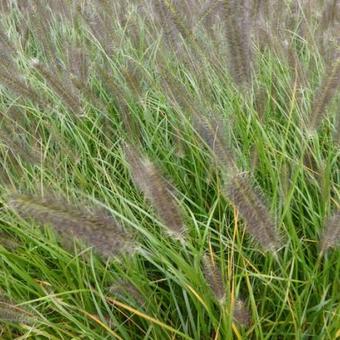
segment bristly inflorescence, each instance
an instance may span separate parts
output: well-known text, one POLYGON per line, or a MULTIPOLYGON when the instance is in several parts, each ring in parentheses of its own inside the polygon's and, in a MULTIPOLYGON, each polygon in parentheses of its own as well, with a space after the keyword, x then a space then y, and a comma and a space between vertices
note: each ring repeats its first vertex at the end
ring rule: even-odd
POLYGON ((227 24, 227 29, 228 31, 226 37, 229 47, 229 53, 230 63, 229 67, 234 80, 239 87, 243 88, 249 86, 252 78, 252 60, 251 37, 251 30, 252 28, 250 15, 251 13, 251 2, 248 0, 229 0, 225 2, 225 17, 227 24))
POLYGON ((323 253, 331 248, 339 247, 340 243, 340 211, 338 211, 329 217, 325 224, 323 232, 321 238, 320 248, 323 253))
POLYGON ((208 117, 206 117, 197 113, 193 115, 193 124, 202 140, 206 143, 212 153, 212 155, 221 169, 225 169, 229 174, 233 174, 237 172, 236 165, 233 153, 225 134, 223 120, 219 119, 217 115, 211 115, 208 117))
POLYGON ((319 126, 327 114, 327 108, 330 104, 332 100, 338 92, 338 90, 340 87, 340 57, 339 55, 330 67, 328 67, 327 71, 324 77, 318 90, 315 92, 310 114, 308 117, 307 127, 310 133, 315 133, 315 131, 319 126))
POLYGON ((167 232, 176 238, 181 239, 184 237, 185 231, 185 227, 180 207, 171 192, 169 183, 163 178, 160 171, 146 156, 142 155, 137 148, 125 142, 124 149, 125 156, 129 166, 134 183, 143 193, 149 201, 166 228, 167 232))
POLYGON ((87 52, 84 46, 74 46, 70 45, 67 49, 67 59, 68 69, 70 73, 70 78, 79 80, 80 83, 84 86, 87 84, 89 75, 89 62, 87 52))
POLYGON ((180 44, 180 39, 181 41, 180 34, 185 35, 185 31, 180 20, 171 10, 169 2, 162 0, 154 0, 154 11, 157 18, 160 22, 164 28, 164 35, 165 41, 169 47, 176 50, 180 44))
POLYGON ((53 41, 50 30, 51 30, 51 17, 49 14, 49 9, 47 4, 45 0, 33 0, 31 7, 31 12, 29 18, 29 27, 39 45, 41 45, 43 51, 49 64, 52 69, 56 70, 56 47, 53 41))
POLYGON ((233 319, 234 321, 242 326, 249 327, 251 322, 251 316, 250 312, 246 306, 245 302, 244 301, 240 299, 236 299, 234 302, 233 311, 233 319))
POLYGON ((109 258, 122 253, 130 253, 134 251, 136 247, 133 236, 130 232, 125 231, 113 218, 108 212, 98 208, 90 210, 83 207, 72 205, 64 199, 51 195, 42 197, 38 196, 18 194, 10 194, 8 202, 9 206, 19 214, 23 219, 32 219, 41 224, 50 224, 59 232, 64 235, 71 235, 75 238, 83 241, 88 245, 94 247, 97 252, 105 258, 109 258))
POLYGON ((0 292, 0 321, 8 323, 18 323, 30 325, 37 321, 37 318, 33 315, 21 307, 17 306, 13 301, 6 296, 4 295, 0 292))
POLYGON ((20 117, 18 117, 20 113, 13 113, 14 118, 7 114, 0 112, 0 122, 1 126, 0 135, 0 142, 4 144, 9 151, 13 162, 18 156, 28 164, 35 165, 40 163, 41 159, 41 153, 37 144, 28 142, 30 141, 26 132, 26 134, 18 128, 19 126, 20 117))
POLYGON ((225 184, 224 191, 226 196, 238 210, 246 225, 246 229, 251 236, 266 250, 272 251, 276 250, 280 247, 281 243, 276 224, 275 224, 274 219, 271 215, 259 190, 260 189, 255 189, 251 182, 249 177, 244 174, 239 174, 228 179, 225 184))
POLYGON ((45 102, 34 88, 27 82, 25 78, 17 68, 15 64, 10 61, 11 59, 7 58, 0 60, 0 84, 7 88, 13 93, 42 107, 46 107, 47 106, 45 102), (5 59, 9 62, 5 64, 5 59))
POLYGON ((2 25, 0 23, 0 47, 2 58, 4 57, 2 56, 13 56, 16 52, 15 45, 14 47, 7 35, 2 25))
POLYGON ((220 270, 217 266, 214 260, 210 254, 205 254, 202 259, 203 263, 203 270, 204 276, 215 297, 218 302, 222 304, 225 302, 226 296, 226 288, 225 281, 220 270))
POLYGON ((246 224, 246 230, 264 249, 272 251, 278 249, 281 243, 278 233, 277 227, 271 214, 259 189, 254 186, 249 176, 242 174, 237 167, 236 161, 231 148, 223 137, 222 131, 223 125, 214 120, 203 117, 197 115, 195 121, 197 128, 199 134, 209 147, 212 152, 222 173, 224 181, 223 193, 228 200, 237 208, 241 216, 244 220, 246 224))
MULTIPOLYGON (((227 291, 226 282, 220 269, 217 265, 214 259, 211 254, 205 254, 202 259, 203 265, 203 273, 206 280, 215 298, 221 305, 225 305, 227 295, 227 291)), ((233 303, 233 320, 240 325, 245 326, 249 326, 251 319, 250 313, 246 306, 244 301, 240 299, 236 299, 233 303)))
POLYGON ((78 116, 82 114, 83 110, 80 98, 76 88, 73 85, 68 77, 64 77, 64 79, 61 79, 49 69, 44 65, 37 60, 32 60, 32 65, 44 78, 48 84, 59 97, 67 108, 73 113, 78 116))
MULTIPOLYGON (((136 193, 146 198, 145 206, 132 218, 140 231, 145 227, 143 217, 156 227, 144 231, 145 242, 138 256, 107 264, 106 269, 97 261, 77 261, 82 252, 70 261, 64 252, 55 253, 43 262, 41 256, 54 244, 31 248, 32 239, 21 233, 17 244, 18 221, 25 230, 34 223, 51 226, 62 236, 60 243, 81 240, 105 259, 133 253, 137 248, 135 235, 123 227, 102 204, 76 202, 54 194, 9 194, 0 204, 8 205, 13 212, 0 211, 0 251, 3 263, 0 275, 11 296, 25 296, 33 300, 19 304, 0 295, 0 322, 6 323, 4 332, 21 331, 38 336, 50 335, 105 337, 105 332, 125 338, 154 337, 220 338, 266 336, 282 337, 289 331, 318 336, 320 325, 329 337, 335 337, 332 293, 316 310, 314 297, 308 292, 327 290, 334 291, 332 269, 340 239, 339 209, 332 213, 323 223, 319 245, 322 274, 311 258, 301 262, 288 256, 310 255, 309 242, 298 242, 315 235, 305 222, 316 220, 337 203, 337 147, 332 144, 336 138, 340 144, 340 115, 333 116, 332 100, 337 99, 340 80, 339 46, 340 0, 269 1, 263 0, 0 0, 0 190, 7 192, 9 187, 31 187, 33 181, 42 186, 56 180, 55 187, 66 188, 70 197, 82 190, 98 195, 109 195, 113 187, 136 209, 136 193), (278 206, 282 215, 278 218, 292 235, 294 251, 289 250, 279 259, 275 253, 283 244, 273 208, 278 206), (182 211, 182 205, 162 170, 161 158, 166 160, 170 176, 187 188, 180 197, 185 203, 188 216, 182 211), (247 243, 237 230, 243 227, 259 248, 273 253, 258 257, 255 248, 243 250, 247 243), (292 311, 281 304, 294 297, 297 284, 308 300, 298 299, 292 311), (23 307, 36 302, 41 314, 47 312, 40 328, 28 327, 40 322, 35 312, 23 307), (317 90, 310 96, 311 86, 319 73, 322 62, 327 66, 317 90), (199 260, 201 267, 195 276, 195 254, 203 252, 208 235, 210 249, 199 260), (270 204, 256 183, 255 176, 275 196, 270 204), (159 160, 147 155, 141 148, 155 144, 160 154, 159 160), (312 270, 320 280, 311 283, 313 290, 304 278, 312 270), (249 151, 256 153, 256 162, 246 155, 239 159, 238 153, 249 151), (57 288, 41 297, 44 285, 57 288), (195 286, 199 278, 203 280, 201 297, 195 286), (178 158, 168 146, 178 143, 178 158), (254 176, 240 166, 250 163, 254 176), (138 193, 131 189, 125 166, 138 193), (246 333, 239 332, 235 325, 249 327, 246 333), (109 300, 117 302, 117 308, 109 310, 109 300), (291 262, 292 266, 287 283, 285 272, 291 262), (127 141, 120 151, 117 145, 122 138, 127 141), (300 320, 301 310, 313 311, 300 320), (102 284, 113 283, 103 294, 102 284), (325 202, 316 202, 320 190, 325 202), (151 293, 151 303, 146 301, 146 292, 151 293), (256 319, 253 326, 249 304, 256 319), (59 270, 66 260, 68 270, 59 270), (257 294, 264 282, 268 288, 257 294), (238 293, 248 289, 250 297, 238 293), (272 271, 284 277, 273 278, 272 271), (313 138, 304 141, 304 133, 313 138)), ((129 221, 132 215, 122 210, 122 220, 129 221)))

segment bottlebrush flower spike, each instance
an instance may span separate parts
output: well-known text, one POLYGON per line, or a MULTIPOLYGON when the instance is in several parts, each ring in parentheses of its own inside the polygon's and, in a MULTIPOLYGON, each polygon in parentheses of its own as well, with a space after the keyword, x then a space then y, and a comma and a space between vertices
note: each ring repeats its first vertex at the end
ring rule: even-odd
POLYGON ((225 302, 226 296, 226 289, 222 274, 218 267, 217 267, 215 262, 208 253, 203 256, 203 271, 205 278, 213 293, 218 302, 222 304, 225 302))
POLYGON ((332 215, 326 222, 325 224, 324 231, 321 238, 321 251, 324 252, 331 248, 334 248, 340 245, 340 211, 338 211, 332 215))
POLYGON ((251 236, 266 250, 273 251, 279 248, 280 244, 280 238, 274 220, 266 206, 259 190, 254 189, 248 177, 243 174, 239 174, 230 178, 225 184, 224 192, 226 196, 238 210, 246 225, 246 229, 251 236))
POLYGON ((218 120, 216 116, 211 116, 208 118, 196 113, 193 116, 194 125, 198 133, 204 142, 205 142, 212 152, 213 156, 216 160, 221 169, 227 169, 227 172, 231 174, 237 172, 232 150, 231 149, 222 131, 223 127, 223 121, 218 120))
POLYGON ((242 88, 249 85, 251 81, 252 65, 251 33, 251 22, 250 20, 251 8, 249 0, 227 0, 225 3, 225 8, 227 27, 228 30, 226 38, 229 46, 230 70, 236 84, 242 88))
POLYGON ((128 163, 134 184, 141 190, 152 206, 163 223, 167 228, 168 233, 176 238, 181 239, 183 238, 185 230, 184 223, 180 208, 175 199, 170 191, 169 185, 162 176, 159 170, 149 159, 144 156, 134 147, 126 143, 124 146, 124 151, 126 159, 128 163))
POLYGON ((339 55, 331 67, 327 70, 323 80, 322 80, 320 88, 316 91, 312 105, 311 112, 310 116, 308 118, 307 127, 310 133, 313 133, 319 126, 326 115, 326 111, 328 106, 337 93, 340 86, 340 57, 339 55))
POLYGON ((69 79, 60 80, 55 74, 37 60, 32 60, 32 65, 45 79, 49 85, 59 97, 63 102, 66 107, 70 109, 70 111, 79 116, 83 114, 83 109, 82 109, 80 97, 69 79))
POLYGON ((249 326, 251 322, 251 318, 250 313, 245 304, 243 300, 238 299, 234 302, 233 311, 233 320, 237 323, 243 326, 249 326))
POLYGON ((86 209, 86 208, 72 205, 66 201, 54 196, 45 197, 17 194, 11 194, 8 202, 10 207, 25 219, 30 218, 41 224, 50 224, 60 233, 68 235, 70 234, 76 238, 85 241, 89 246, 93 246, 97 252, 105 258, 109 258, 122 253, 130 253, 135 250, 135 246, 133 236, 129 233, 123 230, 121 226, 105 211, 97 209, 86 209))
POLYGON ((13 323, 32 324, 37 320, 32 314, 18 306, 10 299, 7 296, 3 295, 0 291, 0 321, 13 323))

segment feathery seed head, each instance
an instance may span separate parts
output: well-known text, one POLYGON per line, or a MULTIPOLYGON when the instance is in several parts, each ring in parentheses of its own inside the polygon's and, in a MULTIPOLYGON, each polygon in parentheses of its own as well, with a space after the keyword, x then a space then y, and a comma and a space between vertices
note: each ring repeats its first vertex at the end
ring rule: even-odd
POLYGON ((320 125, 322 121, 327 115, 327 108, 330 104, 332 100, 336 95, 340 86, 340 57, 338 57, 329 68, 328 68, 319 88, 314 94, 314 98, 312 103, 311 112, 306 123, 309 135, 313 135, 320 125))
POLYGON ((232 150, 222 130, 224 125, 222 121, 218 119, 216 115, 212 115, 208 118, 198 114, 193 115, 194 125, 198 133, 202 139, 207 145, 210 149, 219 166, 224 170, 230 175, 234 174, 236 170, 236 167, 232 150))
POLYGON ((83 110, 81 100, 77 89, 73 85, 70 79, 64 74, 64 79, 60 78, 54 73, 45 66, 35 59, 33 59, 31 63, 32 67, 38 71, 44 78, 48 84, 59 97, 63 102, 66 107, 70 109, 70 111, 80 116, 83 114, 83 110))
POLYGON ((217 301, 221 304, 225 303, 226 295, 226 289, 224 281, 222 274, 220 270, 213 259, 209 254, 205 254, 202 259, 203 263, 203 271, 205 278, 215 297, 217 301))
POLYGON ((91 209, 92 211, 83 207, 73 206, 63 199, 52 196, 42 198, 37 196, 16 194, 12 194, 9 198, 9 206, 25 219, 32 219, 41 224, 50 224, 60 233, 70 235, 85 242, 89 245, 94 247, 97 252, 105 258, 109 258, 120 253, 130 253, 134 251, 135 245, 132 235, 124 230, 113 218, 106 213, 105 216, 102 210, 91 209))
POLYGON ((243 326, 249 326, 251 322, 251 317, 250 313, 245 304, 243 300, 237 299, 234 304, 233 309, 233 317, 234 321, 243 326))
POLYGON ((163 223, 167 228, 167 232, 172 236, 179 239, 183 238, 185 230, 181 210, 178 204, 172 194, 168 183, 162 176, 159 169, 147 158, 140 153, 135 147, 126 143, 124 146, 124 150, 127 162, 128 162, 134 184, 141 190, 152 206, 163 223))
POLYGON ((9 298, 5 295, 3 295, 0 291, 0 321, 8 322, 13 323, 20 323, 30 325, 37 321, 37 318, 32 315, 32 314, 18 306, 9 298))
POLYGON ((229 47, 230 69, 235 82, 239 87, 244 88, 250 85, 252 73, 252 53, 250 37, 251 37, 250 2, 249 0, 229 0, 225 2, 225 9, 227 26, 228 30, 227 35, 227 39, 229 47))
POLYGON ((225 193, 232 203, 238 210, 246 225, 246 229, 255 240, 265 249, 270 251, 274 251, 278 249, 280 245, 280 238, 273 218, 264 202, 262 195, 258 189, 253 187, 248 177, 244 173, 230 178, 229 182, 225 184, 225 193))
POLYGON ((329 217, 325 224, 323 234, 322 233, 320 248, 323 253, 331 248, 339 247, 340 243, 340 211, 338 211, 329 217))

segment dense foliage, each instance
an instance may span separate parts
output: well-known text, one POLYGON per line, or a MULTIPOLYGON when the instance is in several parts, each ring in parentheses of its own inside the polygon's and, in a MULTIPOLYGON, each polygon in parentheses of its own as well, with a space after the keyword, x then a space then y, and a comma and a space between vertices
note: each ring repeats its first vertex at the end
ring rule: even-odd
POLYGON ((1 0, 0 5, 0 273, 1 277, 0 314, 1 339, 308 339, 334 339, 340 335, 340 212, 339 150, 340 140, 339 93, 340 75, 340 3, 336 0, 301 0, 295 1, 251 0, 1 0))

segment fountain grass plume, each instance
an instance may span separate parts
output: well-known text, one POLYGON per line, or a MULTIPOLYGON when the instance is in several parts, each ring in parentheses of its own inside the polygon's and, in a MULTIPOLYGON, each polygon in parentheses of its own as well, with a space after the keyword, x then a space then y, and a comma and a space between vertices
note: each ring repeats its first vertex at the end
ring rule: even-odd
POLYGON ((140 131, 134 118, 132 115, 129 105, 129 101, 131 98, 130 93, 124 89, 122 87, 114 77, 110 74, 103 68, 99 66, 97 69, 98 74, 101 76, 104 85, 113 97, 115 101, 116 107, 119 114, 124 125, 126 131, 130 138, 136 140, 140 139, 140 131))
POLYGON ((10 299, 6 296, 0 290, 0 321, 8 323, 14 323, 32 325, 37 319, 34 315, 22 308, 18 306, 10 299))
POLYGON ((240 299, 236 299, 234 302, 233 309, 233 320, 240 325, 245 327, 249 327, 251 322, 251 317, 250 312, 246 306, 244 301, 240 299))
POLYGON ((222 131, 224 127, 223 121, 216 114, 211 114, 207 117, 197 113, 193 115, 193 124, 200 137, 204 141, 211 151, 213 156, 217 163, 223 171, 229 174, 233 174, 237 171, 233 153, 224 131, 222 131))
POLYGON ((314 134, 327 114, 327 108, 330 104, 332 100, 336 95, 340 86, 340 56, 338 56, 331 66, 327 69, 320 86, 316 92, 315 92, 310 114, 306 123, 309 134, 314 134))
POLYGON ((168 0, 159 0, 162 4, 164 9, 167 13, 175 26, 185 40, 189 41, 191 33, 187 26, 185 24, 183 19, 180 14, 177 10, 176 6, 168 0))
POLYGON ((220 270, 217 266, 214 260, 210 254, 205 254, 202 259, 203 265, 203 273, 206 280, 217 301, 221 304, 224 304, 226 297, 226 288, 224 280, 222 274, 220 270))
POLYGON ((69 71, 71 74, 73 79, 74 76, 78 81, 84 85, 85 87, 88 81, 89 67, 89 63, 88 56, 84 47, 79 47, 69 46, 67 49, 67 62, 69 71))
POLYGON ((51 88, 59 97, 62 101, 66 108, 67 108, 73 113, 78 116, 80 116, 83 114, 83 110, 80 97, 76 89, 73 85, 69 79, 59 79, 59 77, 36 59, 33 59, 31 65, 32 63, 33 68, 37 70, 41 76, 43 76, 46 81, 51 88))
POLYGON ((58 69, 57 63, 56 52, 56 47, 53 43, 52 37, 50 33, 51 23, 52 18, 49 10, 47 0, 32 0, 32 9, 30 13, 29 20, 29 28, 34 35, 37 41, 42 47, 44 53, 51 69, 56 70, 58 69))
POLYGON ((329 217, 325 224, 320 243, 320 251, 325 252, 331 248, 335 248, 339 246, 340 244, 340 211, 338 211, 329 217))
POLYGON ((185 232, 185 227, 180 207, 171 192, 169 183, 163 178, 159 169, 145 156, 135 147, 125 142, 124 147, 124 152, 131 174, 134 183, 149 201, 160 219, 166 228, 166 230, 169 234, 177 239, 183 239, 185 232))
POLYGON ((165 41, 170 48, 174 49, 178 49, 179 43, 179 32, 177 27, 173 20, 173 16, 169 9, 166 5, 163 0, 156 0, 154 3, 154 11, 158 19, 162 25, 164 31, 164 35, 165 41))
POLYGON ((0 120, 1 124, 0 137, 0 141, 10 150, 11 154, 15 157, 19 157, 23 160, 29 164, 33 165, 40 164, 42 155, 38 147, 23 138, 22 133, 13 122, 11 119, 7 119, 7 115, 0 113, 0 117, 3 116, 4 118, 0 120))
POLYGON ((0 24, 0 45, 1 53, 4 53, 5 55, 12 56, 16 54, 16 49, 12 42, 10 40, 3 27, 1 23, 0 24))
POLYGON ((281 239, 279 235, 278 230, 273 217, 272 217, 266 204, 262 194, 258 188, 254 188, 249 177, 244 174, 239 174, 229 178, 224 185, 224 194, 238 210, 242 218, 245 222, 246 230, 255 240, 259 244, 267 251, 276 251, 281 245, 281 239))
MULTIPOLYGON (((206 253, 202 258, 203 266, 203 273, 206 280, 214 296, 221 306, 225 305, 227 294, 227 288, 221 270, 217 266, 211 254, 206 253)), ((243 300, 237 298, 233 303, 233 321, 242 326, 250 326, 250 313, 245 304, 243 300)))
POLYGON ((228 42, 229 50, 229 57, 230 61, 229 66, 231 74, 236 84, 242 89, 247 88, 250 86, 252 75, 252 60, 251 35, 251 21, 250 17, 251 11, 250 0, 225 0, 225 15, 227 26, 227 30, 226 41, 228 42))
POLYGON ((230 146, 223 137, 220 130, 223 125, 217 120, 207 118, 201 115, 196 114, 194 117, 194 123, 199 134, 203 141, 208 145, 219 168, 224 181, 223 194, 238 210, 245 222, 247 232, 265 249, 271 251, 277 250, 280 246, 281 242, 275 222, 269 211, 262 194, 258 188, 254 187, 249 178, 240 172, 237 166, 236 161, 230 146))
POLYGON ((12 67, 10 69, 6 69, 0 64, 0 83, 9 90, 15 94, 22 97, 27 100, 29 100, 41 107, 46 107, 47 105, 44 99, 43 100, 36 90, 28 84, 23 76, 19 72, 16 68, 12 67))
POLYGON ((97 252, 105 258, 109 258, 122 253, 130 253, 134 251, 135 247, 133 235, 129 232, 125 231, 113 217, 108 212, 98 208, 90 209, 83 206, 79 206, 73 205, 64 199, 55 195, 46 195, 43 197, 31 195, 25 195, 17 193, 9 194, 8 205, 24 219, 32 219, 41 224, 49 224, 53 226, 55 230, 65 235, 70 235, 77 239, 84 241, 88 245, 94 247, 97 252))

